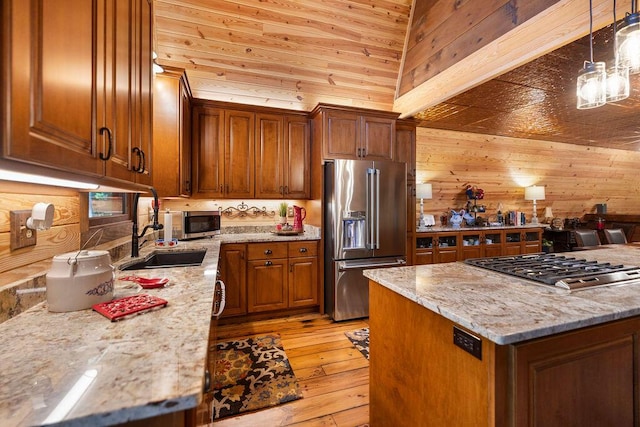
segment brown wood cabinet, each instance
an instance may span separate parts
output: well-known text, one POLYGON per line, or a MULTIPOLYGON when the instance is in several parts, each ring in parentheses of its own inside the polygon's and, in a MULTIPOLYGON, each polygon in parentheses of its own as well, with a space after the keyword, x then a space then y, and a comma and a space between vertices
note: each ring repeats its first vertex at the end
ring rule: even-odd
POLYGON ((507 255, 517 255, 531 253, 537 253, 542 251, 542 228, 499 229, 491 228, 484 230, 470 230, 422 232, 416 233, 415 246, 415 264, 427 264, 459 261, 471 258, 488 257, 507 255))
POLYGON ((453 327, 459 325, 374 282, 370 282, 370 327, 371 331, 370 396, 370 425, 409 425, 432 426, 452 425, 515 426, 594 426, 599 425, 634 426, 640 423, 637 403, 640 398, 640 375, 636 369, 640 356, 640 318, 636 317, 509 345, 498 345, 482 337, 480 360, 453 344, 453 327), (391 390, 404 399, 388 399, 391 390))
POLYGON ((396 134, 395 122, 398 114, 345 108, 320 104, 311 114, 317 124, 322 127, 323 159, 357 159, 380 160, 394 160, 394 150, 396 134))
POLYGON ((226 284, 226 304, 223 317, 227 317, 280 310, 311 307, 319 305, 318 254, 318 241, 295 241, 288 242, 251 243, 245 244, 222 244, 220 256, 220 277, 226 284))
POLYGON ((250 109, 230 109, 228 105, 209 102, 203 102, 193 106, 193 167, 194 197, 247 199, 252 198, 308 198, 310 194, 310 128, 306 114, 291 114, 250 109))
POLYGON ((258 113, 256 117, 256 158, 255 197, 268 199, 277 198, 308 198, 310 193, 310 136, 309 121, 306 115, 298 116, 258 113))
POLYGON ((151 3, 147 0, 114 0, 103 2, 74 1, 56 2, 14 0, 3 2, 3 46, 7 47, 3 64, 3 90, 9 103, 2 106, 7 128, 3 140, 3 158, 96 177, 106 177, 129 182, 150 184, 151 149, 151 28, 152 18, 151 3))
POLYGON ((193 147, 192 170, 194 185, 192 196, 197 197, 217 198, 221 197, 232 198, 253 198, 254 192, 254 128, 255 114, 246 111, 226 110, 200 105, 193 107, 193 147))
POLYGON ((288 280, 288 291, 289 299, 288 304, 289 308, 298 307, 314 306, 318 304, 318 246, 317 242, 307 241, 301 242, 288 242, 289 269, 288 280))
POLYGON ((222 317, 242 315, 247 314, 247 302, 246 269, 247 264, 246 255, 246 244, 223 244, 221 247, 219 263, 219 277, 225 283, 226 291, 226 304, 222 317))
POLYGON ((189 84, 184 70, 164 67, 164 72, 154 76, 153 115, 153 146, 154 150, 153 161, 153 184, 159 196, 164 197, 181 196, 188 197, 191 193, 191 96, 189 84))

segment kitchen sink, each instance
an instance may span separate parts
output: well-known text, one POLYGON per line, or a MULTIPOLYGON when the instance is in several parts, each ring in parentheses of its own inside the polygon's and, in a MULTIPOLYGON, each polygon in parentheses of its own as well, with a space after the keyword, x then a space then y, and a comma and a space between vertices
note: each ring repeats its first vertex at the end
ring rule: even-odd
POLYGON ((202 263, 207 250, 189 250, 191 251, 161 252, 154 252, 145 257, 144 259, 124 264, 118 269, 122 270, 134 270, 175 267, 198 266, 202 263))

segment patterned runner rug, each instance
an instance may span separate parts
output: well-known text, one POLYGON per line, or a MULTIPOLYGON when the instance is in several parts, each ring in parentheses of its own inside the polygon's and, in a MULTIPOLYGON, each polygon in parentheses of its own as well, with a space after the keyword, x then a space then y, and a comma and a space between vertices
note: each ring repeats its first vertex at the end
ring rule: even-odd
POLYGON ((212 407, 213 420, 276 405, 299 399, 302 395, 297 381, 281 343, 279 334, 274 334, 252 337, 247 339, 217 343, 216 371, 213 383, 214 393, 212 407))
POLYGON ((369 359, 369 328, 363 328, 356 330, 345 332, 345 334, 355 347, 367 359, 369 359))

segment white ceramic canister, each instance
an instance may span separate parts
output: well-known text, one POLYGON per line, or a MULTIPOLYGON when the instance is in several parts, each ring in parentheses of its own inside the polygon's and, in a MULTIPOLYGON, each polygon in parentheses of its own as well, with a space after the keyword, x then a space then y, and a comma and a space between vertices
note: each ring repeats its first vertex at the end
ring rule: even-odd
POLYGON ((115 276, 115 268, 111 265, 110 256, 107 251, 91 250, 82 250, 54 256, 51 269, 46 276, 46 282, 48 310, 54 312, 64 312, 80 310, 91 308, 95 304, 112 300, 115 276))

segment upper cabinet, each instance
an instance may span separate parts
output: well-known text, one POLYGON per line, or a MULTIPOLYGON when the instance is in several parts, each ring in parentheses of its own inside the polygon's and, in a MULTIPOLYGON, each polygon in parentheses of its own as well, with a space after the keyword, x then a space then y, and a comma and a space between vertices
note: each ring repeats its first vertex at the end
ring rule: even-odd
POLYGON ((249 109, 229 108, 229 105, 210 102, 200 102, 193 107, 193 165, 194 197, 221 198, 265 198, 309 198, 310 128, 306 114, 271 112, 249 109))
POLYGON ((29 163, 88 176, 113 178, 121 181, 150 184, 151 104, 151 89, 152 9, 149 0, 116 0, 104 1, 68 0, 61 2, 13 0, 2 3, 3 25, 2 32, 3 54, 3 99, 8 100, 1 108, 6 127, 2 136, 2 156, 6 159, 29 163))
POLYGON ((297 116, 273 114, 256 114, 256 166, 255 197, 268 199, 287 198, 308 198, 310 182, 309 175, 310 147, 310 135, 309 122, 306 115, 297 116))
POLYGON ((159 196, 164 197, 180 196, 187 197, 191 195, 192 188, 191 179, 191 93, 186 75, 183 70, 164 67, 164 72, 154 76, 153 107, 153 184, 159 196))
POLYGON ((330 106, 320 104, 311 114, 315 124, 321 127, 323 159, 356 159, 379 160, 394 160, 394 148, 396 136, 396 122, 397 114, 367 110, 349 109, 342 107, 330 106))

